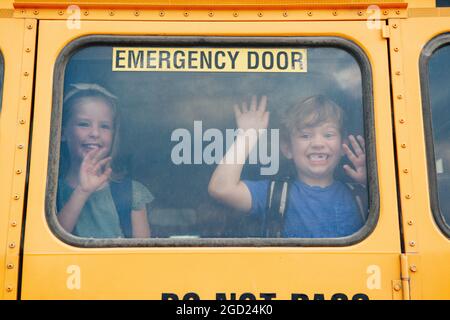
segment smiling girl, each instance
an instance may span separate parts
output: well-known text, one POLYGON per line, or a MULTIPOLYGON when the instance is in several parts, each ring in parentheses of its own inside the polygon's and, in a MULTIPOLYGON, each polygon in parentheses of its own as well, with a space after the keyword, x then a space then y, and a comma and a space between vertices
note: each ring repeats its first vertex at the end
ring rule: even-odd
POLYGON ((116 97, 104 88, 95 84, 74 84, 69 92, 65 94, 62 125, 61 163, 57 202, 59 223, 68 232, 80 237, 107 238, 130 237, 137 238, 145 238, 150 236, 150 229, 147 217, 146 205, 152 201, 153 197, 146 187, 139 183, 126 177, 117 162, 119 139, 119 115, 116 97))

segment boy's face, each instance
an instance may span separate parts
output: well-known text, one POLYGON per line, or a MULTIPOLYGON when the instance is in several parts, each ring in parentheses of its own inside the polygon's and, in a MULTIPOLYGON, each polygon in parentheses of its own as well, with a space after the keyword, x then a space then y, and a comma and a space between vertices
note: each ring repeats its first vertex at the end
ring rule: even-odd
POLYGON ((329 185, 333 182, 334 171, 340 160, 343 154, 342 145, 342 138, 338 124, 333 121, 327 121, 311 127, 306 127, 290 134, 290 143, 285 143, 282 150, 286 157, 293 160, 296 167, 297 174, 300 180, 310 185, 322 186, 323 187, 329 185))

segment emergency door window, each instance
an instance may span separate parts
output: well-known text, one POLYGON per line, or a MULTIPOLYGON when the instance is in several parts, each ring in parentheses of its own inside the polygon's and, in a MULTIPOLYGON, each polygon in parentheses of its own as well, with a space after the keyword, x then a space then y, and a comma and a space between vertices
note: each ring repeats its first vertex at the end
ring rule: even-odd
MULTIPOLYGON (((433 192, 437 199, 434 212, 437 222, 444 229, 450 231, 450 200, 449 196, 450 190, 450 118, 449 114, 450 106, 450 93, 448 89, 448 84, 450 81, 450 45, 446 43, 435 50, 429 59, 427 67, 428 76, 423 85, 427 86, 429 99, 424 104, 429 111, 425 110, 425 113, 430 112, 431 118, 432 140, 429 141, 429 146, 434 143, 434 154, 430 155, 434 158, 433 170, 430 173, 432 177, 435 173, 437 188, 437 192, 433 192)), ((448 35, 444 37, 449 44, 450 38, 448 35)))
POLYGON ((278 47, 274 44, 278 39, 246 41, 234 40, 231 44, 204 41, 183 46, 153 38, 148 41, 132 46, 125 42, 95 43, 74 49, 68 60, 61 63, 64 73, 61 91, 61 123, 59 170, 56 204, 56 220, 66 232, 81 238, 109 238, 176 239, 180 241, 215 238, 223 239, 276 238, 302 239, 306 238, 335 239, 357 235, 369 219, 368 168, 366 164, 368 144, 365 129, 371 120, 371 99, 362 92, 370 92, 370 68, 356 45, 342 39, 307 39, 278 47), (368 115, 364 124, 364 111, 368 115))
POLYGON ((3 81, 4 67, 3 56, 1 52, 0 53, 0 116, 1 114, 2 106, 3 88, 3 81))

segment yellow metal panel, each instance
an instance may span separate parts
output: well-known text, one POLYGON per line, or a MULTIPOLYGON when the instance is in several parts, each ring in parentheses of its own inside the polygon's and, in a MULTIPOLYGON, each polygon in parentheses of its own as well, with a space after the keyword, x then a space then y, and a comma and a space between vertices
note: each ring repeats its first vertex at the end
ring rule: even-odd
POLYGON ((422 114, 421 91, 419 64, 420 55, 423 48, 431 39, 439 34, 450 31, 450 23, 448 18, 413 18, 406 20, 396 20, 390 21, 391 31, 391 52, 393 87, 394 111, 398 152, 399 176, 405 248, 409 255, 409 262, 420 259, 420 266, 417 265, 417 272, 411 274, 411 298, 438 299, 450 299, 450 274, 448 270, 450 263, 450 241, 442 234, 433 218, 430 206, 428 182, 424 125, 422 114), (400 94, 404 99, 399 99, 400 94))
POLYGON ((268 22, 264 24, 252 22, 218 22, 213 24, 202 22, 102 22, 83 21, 80 29, 67 29, 64 21, 40 21, 38 62, 36 80, 39 85, 35 97, 33 144, 31 160, 24 255, 23 284, 22 297, 26 299, 47 298, 127 298, 134 299, 147 298, 160 299, 163 293, 176 293, 181 299, 187 292, 195 292, 202 298, 216 298, 218 293, 226 293, 228 298, 233 293, 253 292, 258 298, 261 293, 276 292, 278 298, 290 298, 293 293, 305 293, 312 299, 315 294, 324 294, 324 298, 330 298, 336 293, 343 292, 350 298, 357 293, 365 293, 369 298, 392 299, 392 281, 400 279, 400 240, 397 210, 396 187, 392 135, 387 52, 387 41, 381 37, 381 31, 368 29, 365 22, 268 22), (373 74, 376 132, 376 147, 378 155, 378 175, 380 187, 380 215, 377 227, 369 237, 360 243, 349 247, 295 248, 107 248, 102 249, 76 248, 63 243, 51 233, 45 219, 45 193, 47 173, 54 64, 61 49, 76 38, 92 34, 142 35, 255 36, 337 36, 352 40, 363 48, 370 60, 373 74))
POLYGON ((20 247, 21 243, 21 230, 26 176, 29 124, 32 95, 32 81, 33 77, 36 30, 36 20, 27 20, 0 19, 0 50, 4 59, 4 82, 0 129, 0 182, 0 236, 0 299, 14 299, 17 295, 17 291, 20 247))
POLYGON ((375 1, 361 0, 349 0, 345 1, 339 0, 281 0, 283 1, 269 0, 198 0, 194 2, 187 0, 173 0, 169 1, 159 0, 123 0, 119 1, 101 0, 75 0, 71 1, 63 0, 15 0, 13 5, 17 8, 24 7, 66 7, 70 5, 76 5, 86 7, 106 7, 110 8, 115 7, 170 7, 188 7, 192 8, 199 7, 230 7, 234 8, 247 7, 287 7, 291 6, 296 7, 316 8, 320 7, 335 8, 344 7, 361 8, 365 8, 371 5, 377 5, 381 7, 407 7, 408 1, 402 0, 379 0, 375 1))

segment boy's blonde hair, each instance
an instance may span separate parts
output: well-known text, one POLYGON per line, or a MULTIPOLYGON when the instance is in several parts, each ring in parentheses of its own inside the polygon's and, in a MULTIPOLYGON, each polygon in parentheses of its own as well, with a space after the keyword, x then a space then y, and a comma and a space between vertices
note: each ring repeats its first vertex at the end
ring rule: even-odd
POLYGON ((340 133, 343 137, 344 113, 342 108, 330 99, 322 95, 316 95, 307 98, 301 102, 285 110, 281 117, 281 126, 280 130, 281 137, 285 142, 289 142, 291 134, 292 134, 308 127, 314 127, 325 122, 330 121, 336 122, 340 133))

